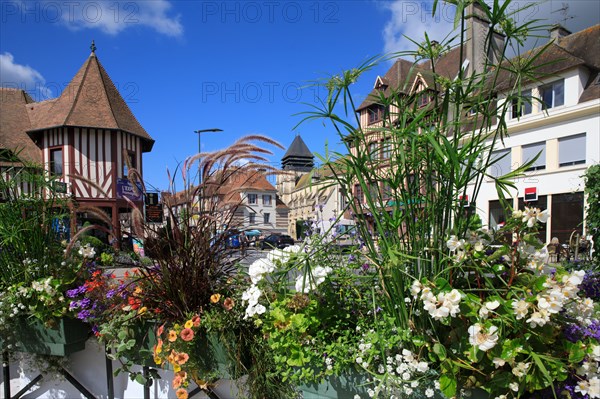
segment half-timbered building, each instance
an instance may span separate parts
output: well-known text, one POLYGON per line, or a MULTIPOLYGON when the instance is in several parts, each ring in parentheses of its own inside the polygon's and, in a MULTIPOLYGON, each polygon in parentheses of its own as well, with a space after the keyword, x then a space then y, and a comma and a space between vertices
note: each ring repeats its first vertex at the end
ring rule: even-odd
MULTIPOLYGON (((24 90, 1 88, 0 150, 5 154, 17 154, 26 161, 38 164, 50 175, 54 176, 65 194, 72 198, 76 217, 71 218, 71 230, 83 223, 90 215, 76 210, 92 206, 102 209, 111 218, 115 236, 121 237, 121 227, 127 227, 132 204, 142 207, 143 201, 142 193, 134 187, 128 176, 130 169, 135 168, 141 175, 143 163, 142 154, 151 151, 154 141, 135 117, 95 54, 95 47, 92 43, 92 52, 59 97, 36 103, 24 90)), ((6 162, 1 167, 9 166, 6 162)), ((10 159, 5 156, 4 162, 10 159)))

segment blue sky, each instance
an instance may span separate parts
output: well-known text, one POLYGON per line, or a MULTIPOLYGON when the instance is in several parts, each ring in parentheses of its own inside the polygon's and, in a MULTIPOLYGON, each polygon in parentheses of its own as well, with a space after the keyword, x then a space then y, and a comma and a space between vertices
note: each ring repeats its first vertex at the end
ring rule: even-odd
MULTIPOLYGON (((0 0, 0 78, 3 86, 17 86, 32 91, 38 99, 57 96, 88 57, 92 38, 97 46, 96 54, 140 122, 156 141, 153 151, 144 156, 144 176, 146 181, 161 190, 168 187, 166 168, 173 169, 187 157, 197 152, 196 129, 221 128, 223 133, 205 133, 202 137, 203 151, 215 150, 226 146, 245 134, 264 134, 288 146, 296 134, 301 134, 312 152, 323 153, 326 141, 332 150, 341 150, 339 139, 330 127, 317 123, 306 124, 292 131, 301 118, 293 115, 309 109, 304 103, 314 103, 326 93, 307 86, 309 82, 335 74, 358 65, 370 57, 410 47, 403 35, 422 38, 425 29, 433 39, 441 39, 450 29, 451 10, 435 21, 431 17, 431 2, 402 0, 396 1, 357 0, 335 1, 180 1, 154 0, 134 1, 98 0, 61 1, 47 0, 37 2, 0 0)), ((549 1, 537 6, 520 18, 550 18, 550 22, 560 21, 566 15, 556 11, 568 3, 566 25, 572 32, 599 22, 600 10, 597 1, 549 1)), ((356 85, 354 92, 359 102, 368 94, 377 75, 384 74, 391 64, 385 63, 366 74, 356 85)), ((277 149, 271 161, 278 165, 284 152, 277 149)))

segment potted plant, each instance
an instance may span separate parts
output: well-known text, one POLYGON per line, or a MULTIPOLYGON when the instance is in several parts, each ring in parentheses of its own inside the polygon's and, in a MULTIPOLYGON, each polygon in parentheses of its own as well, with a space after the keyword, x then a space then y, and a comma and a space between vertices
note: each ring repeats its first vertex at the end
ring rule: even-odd
POLYGON ((362 273, 348 260, 341 266, 338 259, 320 259, 318 254, 328 254, 332 250, 326 239, 316 240, 294 255, 276 255, 282 262, 259 262, 248 271, 255 281, 244 294, 247 316, 263 327, 279 373, 300 385, 312 379, 314 384, 356 373, 363 374, 366 393, 356 392, 353 397, 462 397, 483 395, 494 398, 531 397, 570 377, 580 382, 579 393, 596 397, 598 340, 587 335, 574 341, 560 340, 562 331, 576 320, 568 307, 585 307, 583 324, 595 327, 598 307, 581 293, 582 271, 554 271, 542 266, 541 246, 535 237, 535 224, 546 220, 547 215, 532 208, 517 211, 506 227, 493 234, 482 231, 473 205, 483 181, 493 181, 509 215, 513 208, 503 198, 536 159, 497 177, 488 172, 499 160, 492 155, 507 134, 506 118, 513 105, 539 101, 523 95, 521 82, 539 80, 541 66, 538 61, 545 48, 530 51, 526 56, 509 59, 507 50, 520 48, 527 35, 546 28, 530 21, 519 24, 507 13, 512 1, 487 3, 477 1, 456 3, 455 32, 439 44, 426 36, 416 50, 393 55, 417 59, 398 87, 383 87, 367 102, 383 111, 377 123, 366 124, 357 113, 351 86, 365 72, 374 68, 381 59, 369 60, 357 68, 335 75, 323 84, 328 93, 322 107, 306 113, 303 121, 328 120, 346 145, 346 154, 327 154, 322 158, 332 177, 332 184, 339 184, 355 220, 362 248, 351 256, 371 273, 367 288, 362 273), (467 25, 475 12, 487 21, 488 34, 478 44, 484 44, 483 54, 495 54, 472 67, 466 68, 467 25), (449 52, 458 59, 456 71, 449 74, 443 65, 449 52), (428 87, 422 92, 411 94, 410 88, 418 74, 428 87), (505 101, 498 101, 496 87, 501 82, 509 82, 505 101), (550 292, 563 293, 557 308, 550 292), (503 46, 496 40, 501 32, 504 38, 503 46))
POLYGON ((82 349, 89 334, 89 327, 70 317, 68 303, 64 293, 86 277, 88 265, 92 262, 94 251, 91 247, 67 246, 64 234, 64 224, 68 222, 67 199, 54 191, 53 180, 38 168, 21 164, 12 169, 8 180, 0 176, 0 188, 6 200, 0 204, 0 336, 3 351, 24 351, 45 355, 65 356, 82 349), (24 191, 22 185, 28 185, 32 190, 24 191))
MULTIPOLYGON (((144 240, 145 253, 151 261, 139 264, 135 272, 122 281, 100 273, 86 283, 86 287, 102 287, 98 292, 112 292, 108 301, 105 294, 94 294, 95 290, 81 289, 83 297, 73 297, 74 307, 90 306, 94 297, 101 305, 94 309, 103 309, 95 320, 88 320, 97 325, 98 338, 112 349, 112 356, 121 359, 125 365, 140 363, 173 369, 176 373, 172 385, 180 398, 185 398, 193 387, 188 384, 195 381, 200 389, 210 391, 219 378, 248 376, 247 390, 252 397, 289 398, 285 387, 280 389, 279 378, 271 372, 269 357, 258 328, 249 320, 244 320, 241 305, 241 295, 246 283, 238 264, 241 254, 228 248, 226 244, 231 232, 238 228, 237 214, 243 208, 239 189, 249 181, 274 172, 273 168, 263 163, 267 152, 262 145, 267 144, 280 145, 270 139, 260 136, 247 136, 222 151, 199 154, 185 161, 182 167, 184 190, 163 195, 163 202, 166 213, 166 224, 158 228, 144 223, 140 210, 132 208, 133 233, 144 240), (155 341, 150 351, 143 350, 144 358, 132 358, 127 354, 139 348, 140 330, 133 326, 141 321, 152 324, 151 333, 145 326, 143 336, 155 341), (200 186, 191 185, 195 164, 202 175, 200 186)), ((141 383, 149 383, 140 373, 130 375, 141 383)), ((135 177, 137 172, 132 168, 130 174, 135 177)))

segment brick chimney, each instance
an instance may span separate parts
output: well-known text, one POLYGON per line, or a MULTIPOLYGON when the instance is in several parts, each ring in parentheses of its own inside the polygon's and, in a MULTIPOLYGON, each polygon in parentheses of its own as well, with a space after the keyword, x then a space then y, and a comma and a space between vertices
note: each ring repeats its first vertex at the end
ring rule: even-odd
POLYGON ((549 29, 550 35, 550 40, 553 41, 558 41, 558 40, 570 35, 573 32, 571 32, 559 24, 555 24, 549 29))
POLYGON ((466 58, 469 62, 466 72, 468 76, 469 74, 482 72, 487 59, 489 63, 495 64, 498 60, 504 41, 504 35, 494 32, 492 36, 492 46, 486 50, 490 22, 487 17, 486 11, 483 7, 490 7, 475 1, 468 6, 465 11, 466 27, 466 58))

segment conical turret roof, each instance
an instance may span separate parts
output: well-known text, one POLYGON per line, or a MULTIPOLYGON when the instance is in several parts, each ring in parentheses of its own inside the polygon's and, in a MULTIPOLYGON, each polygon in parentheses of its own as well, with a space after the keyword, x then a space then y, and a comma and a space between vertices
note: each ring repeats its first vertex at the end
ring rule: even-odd
POLYGON ((58 126, 68 126, 91 127, 109 129, 118 129, 140 137, 143 143, 143 150, 149 152, 155 142, 137 120, 93 51, 88 58, 58 98, 33 104, 28 109, 32 125, 31 130, 33 134, 40 130, 58 126))
POLYGON ((297 135, 284 155, 282 159, 282 168, 285 170, 311 170, 314 165, 314 155, 310 151, 305 143, 299 135, 297 135))

